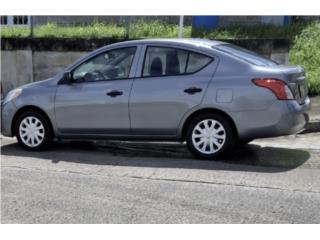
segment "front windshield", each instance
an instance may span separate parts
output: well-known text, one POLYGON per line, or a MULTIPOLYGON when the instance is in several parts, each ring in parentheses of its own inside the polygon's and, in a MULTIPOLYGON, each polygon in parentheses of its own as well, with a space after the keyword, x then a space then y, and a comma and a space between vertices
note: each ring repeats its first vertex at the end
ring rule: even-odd
POLYGON ((270 66, 279 65, 278 63, 262 56, 257 54, 256 53, 246 49, 230 44, 223 44, 212 47, 232 55, 242 59, 252 64, 259 66, 270 66))

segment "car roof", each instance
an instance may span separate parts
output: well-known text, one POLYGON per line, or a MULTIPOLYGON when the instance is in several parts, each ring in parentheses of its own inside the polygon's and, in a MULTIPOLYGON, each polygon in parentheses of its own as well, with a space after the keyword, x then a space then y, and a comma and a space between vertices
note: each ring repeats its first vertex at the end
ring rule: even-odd
POLYGON ((149 39, 133 40, 122 42, 116 44, 114 45, 141 44, 157 44, 161 43, 170 44, 179 44, 192 46, 197 47, 206 47, 206 48, 223 44, 227 44, 224 42, 214 40, 195 38, 159 38, 157 39, 149 39))

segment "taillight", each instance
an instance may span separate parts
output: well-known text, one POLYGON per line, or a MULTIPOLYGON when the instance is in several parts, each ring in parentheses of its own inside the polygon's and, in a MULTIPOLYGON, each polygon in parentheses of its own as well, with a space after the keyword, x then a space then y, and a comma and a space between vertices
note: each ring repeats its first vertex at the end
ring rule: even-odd
POLYGON ((277 99, 282 100, 290 100, 294 99, 293 95, 291 91, 285 82, 281 80, 275 79, 254 79, 252 80, 255 85, 266 88, 272 91, 277 98, 277 99))

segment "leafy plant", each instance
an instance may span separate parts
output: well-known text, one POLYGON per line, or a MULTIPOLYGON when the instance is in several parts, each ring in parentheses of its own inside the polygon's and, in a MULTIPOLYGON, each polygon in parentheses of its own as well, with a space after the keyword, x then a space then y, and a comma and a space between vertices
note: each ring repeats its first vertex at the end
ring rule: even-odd
POLYGON ((290 63, 296 65, 300 65, 304 67, 306 71, 306 75, 308 80, 308 87, 310 95, 315 95, 320 94, 320 23, 311 23, 304 28, 300 34, 294 37, 293 43, 289 53, 289 59, 290 63))

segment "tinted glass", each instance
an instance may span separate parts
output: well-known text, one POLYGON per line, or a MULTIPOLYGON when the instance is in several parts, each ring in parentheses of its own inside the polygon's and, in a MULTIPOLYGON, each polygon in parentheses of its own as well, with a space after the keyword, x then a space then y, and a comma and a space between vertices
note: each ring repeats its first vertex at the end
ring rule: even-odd
POLYGON ((136 48, 132 47, 133 48, 126 48, 114 50, 100 54, 83 63, 73 71, 73 78, 76 80, 80 79, 86 81, 94 81, 114 79, 119 79, 128 78, 136 48))
POLYGON ((188 63, 187 69, 187 73, 192 73, 197 71, 203 68, 208 64, 211 62, 211 58, 207 56, 205 56, 201 54, 194 53, 190 53, 188 63))
POLYGON ((173 48, 159 47, 148 47, 147 50, 144 62, 143 76, 164 76, 177 75, 184 74, 186 70, 186 65, 187 61, 188 53, 187 51, 173 48))
POLYGON ((279 64, 269 59, 259 55, 249 50, 230 44, 221 44, 223 45, 218 45, 213 48, 215 48, 223 51, 227 53, 242 59, 252 64, 259 66, 272 66, 277 65, 279 64))

